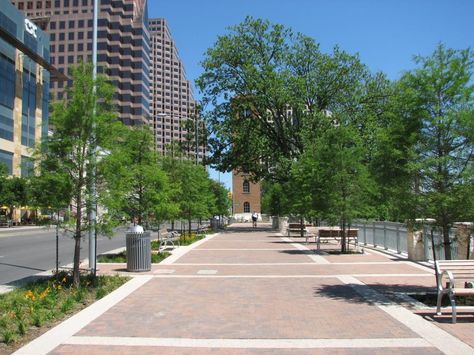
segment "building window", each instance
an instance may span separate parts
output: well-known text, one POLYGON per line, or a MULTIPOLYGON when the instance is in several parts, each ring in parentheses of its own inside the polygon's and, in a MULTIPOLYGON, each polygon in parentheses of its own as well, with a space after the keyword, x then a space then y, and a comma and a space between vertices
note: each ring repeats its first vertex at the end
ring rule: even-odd
POLYGON ((11 175, 12 174, 13 166, 13 153, 7 151, 1 150, 0 151, 0 164, 2 164, 6 165, 8 173, 9 174, 11 175))
POLYGON ((21 158, 21 176, 24 177, 32 176, 33 174, 34 166, 34 162, 32 158, 25 156, 22 155, 21 158))
POLYGON ((246 193, 250 193, 250 186, 249 181, 245 180, 243 183, 243 192, 246 193))
POLYGON ((0 55, 0 82, 2 83, 0 86, 0 104, 9 108, 13 109, 14 104, 15 90, 15 65, 13 61, 2 55, 0 55))
POLYGON ((35 143, 35 135, 36 119, 35 115, 36 105, 36 77, 28 71, 24 70, 23 75, 23 87, 22 110, 21 144, 25 146, 33 147, 35 143))
POLYGON ((248 202, 244 202, 243 206, 244 212, 245 213, 250 213, 250 203, 248 202))
POLYGON ((13 141, 13 132, 14 126, 13 115, 10 117, 5 117, 7 116, 0 115, 0 138, 7 139, 5 140, 13 141))

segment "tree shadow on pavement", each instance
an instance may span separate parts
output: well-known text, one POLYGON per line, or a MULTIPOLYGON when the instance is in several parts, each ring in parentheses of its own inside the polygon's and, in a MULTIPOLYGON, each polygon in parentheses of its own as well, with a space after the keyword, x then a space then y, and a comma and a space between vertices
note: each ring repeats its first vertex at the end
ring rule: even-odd
POLYGON ((364 285, 352 284, 322 284, 313 288, 315 298, 316 297, 326 297, 331 299, 340 300, 352 303, 379 304, 389 305, 392 304, 399 304, 407 301, 400 298, 399 294, 420 293, 426 293, 433 292, 433 288, 425 286, 410 284, 367 284, 369 287, 368 293, 364 285), (365 291, 363 295, 356 290, 363 287, 365 291))
POLYGON ((315 255, 315 253, 311 250, 301 250, 289 249, 287 250, 281 250, 278 252, 292 255, 315 255))

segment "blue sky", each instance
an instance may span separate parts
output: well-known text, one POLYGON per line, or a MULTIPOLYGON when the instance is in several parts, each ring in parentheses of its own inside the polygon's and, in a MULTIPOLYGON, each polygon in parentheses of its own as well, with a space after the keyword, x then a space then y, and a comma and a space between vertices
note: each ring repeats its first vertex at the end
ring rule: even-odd
MULTIPOLYGON (((248 15, 284 25, 314 38, 324 51, 329 51, 336 45, 350 53, 358 53, 362 61, 373 71, 383 71, 391 79, 397 79, 403 71, 415 67, 411 59, 414 54, 429 55, 439 42, 444 42, 448 47, 459 49, 470 47, 474 49, 474 0, 149 0, 149 17, 166 17, 186 70, 188 78, 192 83, 202 72, 200 63, 206 50, 214 44, 218 36, 227 32, 227 27, 240 23, 248 15)), ((211 171, 211 176, 231 187, 231 175, 211 171)), ((199 92, 194 89, 195 98, 199 99, 199 92)))

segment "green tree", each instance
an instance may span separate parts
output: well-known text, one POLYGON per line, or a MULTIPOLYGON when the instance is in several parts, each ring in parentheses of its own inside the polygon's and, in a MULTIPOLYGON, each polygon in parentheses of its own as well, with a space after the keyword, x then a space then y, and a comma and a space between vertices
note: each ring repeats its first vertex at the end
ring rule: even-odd
POLYGON ((297 201, 290 207, 302 216, 318 217, 340 226, 342 235, 341 252, 345 252, 347 247, 346 241, 347 229, 355 218, 373 214, 372 203, 375 186, 365 163, 366 153, 366 147, 363 143, 362 136, 358 128, 349 117, 339 116, 336 121, 332 115, 325 118, 325 127, 316 134, 308 132, 305 137, 307 148, 299 161, 295 162, 292 171, 292 185, 291 194, 296 190, 297 201))
POLYGON ((131 220, 146 226, 152 223, 160 223, 171 215, 170 213, 178 208, 170 202, 170 191, 167 174, 160 167, 157 155, 153 147, 153 136, 148 126, 124 128, 123 135, 119 137, 120 143, 113 153, 104 157, 104 173, 107 177, 107 186, 109 193, 103 201, 104 205, 109 207, 111 213, 118 217, 126 215, 131 220))
POLYGON ((9 207, 9 219, 12 220, 13 218, 13 213, 14 209, 23 206, 27 205, 29 201, 28 186, 27 180, 21 177, 15 176, 0 175, 0 205, 9 207))
MULTIPOLYGON (((74 248, 73 273, 74 285, 79 285, 79 270, 81 243, 83 232, 89 229, 89 222, 86 215, 86 209, 89 201, 90 191, 91 170, 91 158, 95 146, 112 151, 117 130, 122 124, 118 122, 112 104, 114 90, 113 86, 107 83, 105 77, 99 76, 95 82, 92 78, 92 66, 88 64, 82 64, 72 69, 72 77, 73 85, 67 89, 67 94, 65 100, 54 103, 50 122, 54 127, 54 133, 43 143, 43 147, 38 152, 38 157, 41 176, 56 174, 58 178, 62 179, 61 186, 70 186, 71 192, 67 196, 72 198, 70 202, 73 207, 73 227, 75 244, 74 248), (96 85, 97 91, 93 90, 96 85)), ((106 192, 99 180, 97 187, 98 196, 106 192)), ((100 180, 100 170, 98 170, 98 177, 100 180)))
POLYGON ((348 114, 359 123, 359 129, 371 138, 371 123, 378 114, 377 108, 380 100, 384 99, 386 82, 382 75, 372 75, 356 56, 348 54, 336 47, 331 54, 323 54, 314 40, 301 34, 294 35, 291 30, 279 25, 273 25, 266 21, 248 17, 240 24, 230 28, 230 33, 219 37, 214 47, 209 49, 203 62, 204 72, 198 80, 198 85, 203 94, 204 105, 209 104, 210 109, 205 113, 212 137, 209 142, 213 162, 221 172, 237 169, 251 173, 256 181, 263 178, 285 182, 288 178, 292 163, 303 153, 305 146, 302 134, 305 130, 317 130, 321 112, 329 111, 339 114, 348 114))
POLYGON ((262 213, 266 213, 275 216, 283 216, 287 212, 288 204, 287 198, 288 194, 286 193, 287 189, 282 183, 264 180, 262 183, 262 213))
POLYGON ((474 54, 470 49, 456 50, 447 48, 440 43, 433 53, 428 57, 418 56, 414 58, 419 67, 408 72, 401 78, 400 85, 408 94, 413 96, 419 109, 411 118, 421 124, 414 163, 416 174, 414 181, 415 194, 420 195, 421 211, 435 218, 443 233, 446 259, 451 259, 449 229, 453 222, 467 217, 468 209, 472 204, 474 177, 473 159, 474 147, 473 141, 474 135, 474 85, 471 84, 474 65, 474 54))
POLYGON ((211 189, 214 199, 210 199, 211 205, 211 214, 216 215, 221 217, 228 216, 231 206, 231 199, 229 199, 229 190, 225 187, 223 183, 218 182, 214 180, 210 179, 210 185, 211 189))
POLYGON ((188 221, 188 230, 190 234, 192 220, 206 218, 210 217, 215 209, 215 201, 214 196, 211 190, 211 183, 205 168, 201 165, 197 165, 192 161, 170 157, 167 157, 164 162, 164 167, 169 177, 170 181, 173 181, 173 195, 171 199, 173 202, 179 205, 179 213, 175 216, 188 221))

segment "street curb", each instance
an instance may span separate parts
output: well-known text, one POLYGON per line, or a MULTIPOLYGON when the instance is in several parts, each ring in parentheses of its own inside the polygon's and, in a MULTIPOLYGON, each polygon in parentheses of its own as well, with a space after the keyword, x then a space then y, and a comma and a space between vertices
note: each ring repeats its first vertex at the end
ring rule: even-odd
POLYGON ((193 249, 199 246, 207 241, 212 239, 220 234, 221 233, 216 233, 214 234, 208 235, 204 238, 190 245, 186 246, 182 246, 178 248, 173 250, 172 255, 168 257, 159 263, 161 265, 168 265, 173 264, 173 263, 193 249))

